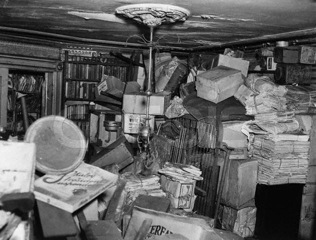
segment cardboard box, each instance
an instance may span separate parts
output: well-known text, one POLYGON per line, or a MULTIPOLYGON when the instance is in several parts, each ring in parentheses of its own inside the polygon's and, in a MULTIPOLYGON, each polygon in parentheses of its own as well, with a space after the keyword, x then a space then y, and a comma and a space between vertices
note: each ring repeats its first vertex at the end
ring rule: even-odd
POLYGON ((274 61, 277 63, 299 63, 299 51, 297 47, 296 46, 294 47, 275 47, 274 52, 274 61))
POLYGON ((290 47, 275 47, 274 52, 275 62, 280 63, 294 63, 311 64, 315 64, 316 62, 316 47, 308 46, 292 46, 290 47))
POLYGON ((188 212, 192 211, 193 210, 196 197, 195 194, 194 196, 188 197, 180 197, 176 198, 172 196, 168 196, 168 199, 170 199, 172 207, 182 209, 188 212))
MULTIPOLYGON (((123 99, 123 111, 126 113, 142 114, 146 114, 147 99, 147 95, 144 93, 131 93, 127 94, 124 94, 123 99)), ((171 97, 170 93, 162 92, 160 93, 154 93, 150 96, 149 101, 150 106, 149 107, 149 114, 154 115, 164 115, 165 111, 170 104, 170 97, 171 97)))
POLYGON ((161 179, 161 187, 167 194, 171 195, 176 198, 188 196, 192 197, 193 195, 194 197, 194 191, 196 183, 196 181, 194 180, 189 180, 185 182, 179 181, 174 181, 167 177, 163 175, 162 175, 160 181, 161 179))
POLYGON ((248 151, 247 147, 243 148, 235 148, 230 152, 229 159, 240 160, 249 158, 248 157, 248 151))
POLYGON ((91 157, 90 164, 97 166, 104 169, 109 166, 115 164, 117 165, 119 170, 123 169, 129 165, 134 161, 133 155, 133 151, 132 147, 127 140, 124 135, 122 135, 111 144, 105 148, 104 148, 99 152, 91 157))
POLYGON ((300 63, 305 64, 316 64, 316 47, 308 46, 300 46, 300 63))
POLYGON ((214 60, 213 58, 212 67, 213 68, 219 66, 223 66, 227 67, 241 71, 242 75, 247 78, 249 66, 249 61, 241 59, 242 58, 237 58, 225 55, 219 54, 214 60))
POLYGON ((223 240, 207 222, 206 219, 183 216, 146 209, 134 207, 131 219, 130 219, 124 238, 126 240, 133 240, 137 235, 142 224, 145 219, 151 219, 152 221, 150 229, 146 235, 145 239, 153 239, 160 236, 170 234, 181 234, 185 239, 194 240, 205 240, 214 239, 223 240))
MULTIPOLYGON (((146 115, 137 114, 123 113, 123 127, 124 133, 134 134, 138 134, 142 126, 145 126, 146 122, 146 115)), ((154 129, 154 116, 152 115, 148 116, 150 117, 149 124, 152 130, 154 129)))
POLYGON ((253 206, 253 200, 255 196, 255 193, 257 181, 257 172, 258 164, 257 160, 249 159, 245 160, 232 160, 231 159, 227 177, 224 184, 221 202, 226 205, 236 209, 240 209, 246 207, 253 206))
POLYGON ((248 142, 247 135, 243 134, 241 130, 244 123, 244 121, 229 121, 225 122, 222 122, 222 127, 223 125, 222 132, 220 129, 219 134, 219 141, 226 143, 229 147, 234 148, 247 148, 248 142))
POLYGON ((275 82, 278 84, 283 84, 281 85, 288 84, 311 84, 312 78, 312 67, 311 65, 297 64, 278 64, 276 71, 274 75, 275 82))
POLYGON ((220 102, 228 98, 233 96, 238 89, 244 82, 240 71, 227 67, 221 66, 212 69, 201 74, 197 75, 196 88, 197 92, 197 96, 206 100, 216 103, 220 102))
POLYGON ((238 210, 225 206, 221 206, 221 212, 222 212, 221 216, 222 228, 233 232, 244 238, 247 237, 252 237, 254 234, 255 227, 256 221, 256 215, 257 209, 254 207, 249 207, 238 210))
POLYGON ((119 79, 113 76, 103 75, 103 76, 100 83, 98 85, 98 91, 99 93, 104 92, 113 95, 117 97, 122 97, 123 95, 125 84, 119 79))

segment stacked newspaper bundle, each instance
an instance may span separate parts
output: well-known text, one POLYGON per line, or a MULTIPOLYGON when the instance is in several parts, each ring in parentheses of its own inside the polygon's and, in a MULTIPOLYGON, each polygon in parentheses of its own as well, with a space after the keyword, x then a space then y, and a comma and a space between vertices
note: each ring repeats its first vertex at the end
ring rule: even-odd
POLYGON ((284 134, 271 137, 270 135, 257 135, 254 137, 252 154, 258 161, 258 183, 271 185, 291 183, 306 183, 306 178, 308 166, 308 154, 310 146, 309 137, 308 135, 284 134))
POLYGON ((203 180, 202 176, 201 178, 202 171, 198 168, 194 166, 190 165, 178 164, 174 164, 167 162, 166 162, 163 169, 158 170, 159 173, 164 175, 176 181, 178 180, 181 181, 201 180, 203 180))
POLYGON ((166 193, 171 202, 171 205, 175 208, 180 208, 186 211, 192 211, 193 209, 196 197, 194 191, 195 193, 196 180, 204 180, 201 176, 202 173, 200 169, 193 166, 192 165, 176 164, 166 162, 163 169, 157 170, 161 175, 161 187, 166 193))
POLYGON ((275 122, 266 122, 250 121, 244 124, 242 131, 249 137, 249 155, 258 160, 258 183, 270 185, 292 183, 305 183, 308 167, 308 160, 310 144, 309 139, 309 135, 301 134, 297 131, 296 121, 279 123, 275 122))
POLYGON ((287 91, 286 86, 279 86, 275 84, 271 81, 269 77, 265 76, 259 76, 255 74, 249 74, 245 81, 245 85, 241 85, 237 91, 233 96, 237 99, 245 106, 247 115, 253 115, 257 114, 278 111, 286 111, 286 100, 285 95, 287 91))
POLYGON ((126 181, 126 185, 124 190, 126 193, 126 203, 127 205, 131 205, 139 195, 162 196, 167 196, 161 188, 160 179, 160 177, 156 175, 150 175, 148 176, 136 175, 132 173, 128 172, 124 174, 123 173, 122 178, 126 181))
POLYGON ((310 107, 316 107, 316 87, 306 87, 290 85, 284 86, 278 85, 273 82, 268 76, 261 76, 254 74, 249 74, 245 81, 245 85, 241 85, 234 95, 235 98, 237 99, 245 106, 247 115, 254 115, 264 113, 274 112, 279 111, 292 111, 296 113, 301 113, 307 112, 310 107))
POLYGON ((291 86, 287 86, 287 92, 285 96, 287 100, 287 108, 296 112, 296 113, 303 112, 303 113, 307 111, 309 107, 315 107, 316 99, 316 89, 311 87, 307 87, 297 86, 289 85, 291 86))

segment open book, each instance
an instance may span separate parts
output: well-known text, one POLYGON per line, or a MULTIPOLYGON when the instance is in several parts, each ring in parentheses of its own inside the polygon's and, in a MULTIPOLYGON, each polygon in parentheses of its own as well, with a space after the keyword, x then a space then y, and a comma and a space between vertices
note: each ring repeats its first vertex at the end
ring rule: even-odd
POLYGON ((84 163, 81 163, 78 168, 64 175, 51 175, 47 174, 39 178, 35 182, 35 197, 36 199, 47 203, 72 213, 94 199, 106 190, 116 184, 118 177, 117 175, 92 165, 84 163))

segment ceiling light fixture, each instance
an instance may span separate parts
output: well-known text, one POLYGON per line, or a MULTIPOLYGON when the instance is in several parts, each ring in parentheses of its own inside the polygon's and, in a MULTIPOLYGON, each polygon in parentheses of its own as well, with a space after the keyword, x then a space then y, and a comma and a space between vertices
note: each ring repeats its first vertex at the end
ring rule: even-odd
POLYGON ((148 70, 147 87, 146 96, 147 94, 146 109, 146 122, 145 126, 141 129, 139 133, 139 137, 141 140, 144 148, 148 156, 149 148, 149 142, 151 131, 149 122, 150 118, 149 115, 150 97, 152 93, 152 86, 151 82, 152 72, 152 66, 153 38, 153 32, 154 28, 159 26, 162 24, 172 24, 180 21, 184 22, 190 15, 190 11, 184 8, 172 5, 164 4, 158 4, 144 3, 142 4, 137 4, 125 5, 118 8, 115 11, 116 14, 121 15, 127 18, 132 19, 138 23, 146 25, 150 28, 149 55, 149 63, 148 70))

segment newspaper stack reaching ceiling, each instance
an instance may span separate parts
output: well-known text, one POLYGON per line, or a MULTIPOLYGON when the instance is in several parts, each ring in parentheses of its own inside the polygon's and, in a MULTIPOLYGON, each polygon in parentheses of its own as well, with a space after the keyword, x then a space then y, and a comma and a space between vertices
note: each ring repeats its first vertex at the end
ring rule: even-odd
POLYGON ((307 112, 309 107, 314 107, 316 93, 313 89, 294 86, 280 86, 271 81, 268 76, 259 76, 255 74, 249 74, 245 82, 238 90, 234 96, 246 107, 246 114, 250 115, 254 115, 255 120, 246 122, 242 128, 242 132, 248 136, 249 143, 248 150, 250 156, 258 160, 258 183, 272 185, 276 184, 295 183, 305 183, 308 166, 308 157, 310 145, 308 133, 302 133, 302 128, 295 114, 307 112))
POLYGON ((132 174, 134 173, 127 172, 121 176, 126 181, 126 185, 124 190, 126 194, 126 203, 127 205, 131 205, 140 194, 144 195, 157 196, 166 196, 166 195, 161 188, 160 182, 160 177, 156 175, 145 176, 132 174))

